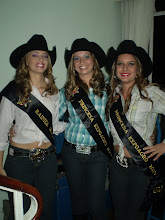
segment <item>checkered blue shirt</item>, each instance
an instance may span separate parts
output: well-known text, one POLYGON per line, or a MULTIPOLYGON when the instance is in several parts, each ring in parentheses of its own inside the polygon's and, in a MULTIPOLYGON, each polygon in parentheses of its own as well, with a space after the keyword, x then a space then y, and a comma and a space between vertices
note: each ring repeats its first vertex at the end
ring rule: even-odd
MULTIPOLYGON (((59 114, 59 118, 61 118, 68 109, 69 115, 69 121, 67 124, 65 131, 65 139, 69 142, 76 145, 87 146, 92 146, 96 145, 96 143, 87 130, 77 114, 73 107, 71 103, 66 100, 65 95, 65 90, 63 87, 60 91, 60 101, 59 114)), ((95 95, 92 88, 90 88, 89 91, 88 96, 101 118, 108 133, 109 135, 108 128, 108 124, 105 120, 105 108, 107 100, 107 95, 105 90, 103 93, 103 97, 101 98, 95 95)))

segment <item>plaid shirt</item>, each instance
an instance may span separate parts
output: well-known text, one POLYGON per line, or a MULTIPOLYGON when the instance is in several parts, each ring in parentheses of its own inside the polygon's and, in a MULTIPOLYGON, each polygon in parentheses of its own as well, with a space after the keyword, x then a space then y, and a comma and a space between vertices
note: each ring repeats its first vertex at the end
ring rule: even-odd
MULTIPOLYGON (((65 135, 65 139, 69 142, 76 145, 87 146, 92 146, 96 145, 96 143, 87 130, 77 114, 73 107, 71 103, 66 100, 65 95, 65 90, 63 87, 60 91, 60 101, 59 114, 59 118, 61 118, 68 109, 69 115, 69 121, 67 125, 66 124, 65 135)), ((108 132, 108 122, 105 122, 105 108, 107 100, 107 96, 106 91, 103 92, 103 96, 104 97, 100 98, 93 93, 93 89, 91 87, 88 94, 89 98, 100 116, 108 132)))
MULTIPOLYGON (((161 90, 157 87, 155 86, 147 87, 146 89, 150 99, 152 100, 153 104, 149 101, 145 100, 140 97, 140 94, 138 89, 136 85, 135 85, 132 91, 131 101, 129 109, 127 113, 126 112, 126 117, 127 119, 134 128, 148 145, 149 146, 153 145, 151 142, 150 137, 153 133, 155 127, 156 121, 158 114, 162 114, 165 115, 165 92, 161 90)), ((110 127, 114 142, 114 145, 118 145, 122 148, 123 144, 116 131, 113 125, 111 119, 110 121, 110 127)), ((120 86, 116 87, 116 92, 120 94, 120 86)), ((125 102, 121 94, 122 106, 123 104, 123 107, 125 102)), ((165 140, 162 142, 165 143, 165 140)), ((145 95, 144 93, 141 94, 145 95)))

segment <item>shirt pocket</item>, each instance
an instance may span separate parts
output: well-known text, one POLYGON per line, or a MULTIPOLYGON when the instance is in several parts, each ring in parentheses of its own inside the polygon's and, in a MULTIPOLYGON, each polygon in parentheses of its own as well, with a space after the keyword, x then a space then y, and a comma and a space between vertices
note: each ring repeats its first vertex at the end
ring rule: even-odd
POLYGON ((130 124, 135 124, 133 123, 140 125, 144 124, 146 120, 151 113, 152 109, 152 102, 145 100, 139 100, 139 101, 133 104, 133 106, 132 104, 128 113, 129 121, 132 123, 130 124))

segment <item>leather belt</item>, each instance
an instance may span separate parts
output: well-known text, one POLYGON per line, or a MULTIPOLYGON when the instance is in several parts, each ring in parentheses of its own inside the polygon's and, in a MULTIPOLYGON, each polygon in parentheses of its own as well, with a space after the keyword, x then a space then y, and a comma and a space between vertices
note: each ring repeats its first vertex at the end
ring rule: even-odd
MULTIPOLYGON (((96 152, 100 150, 102 150, 100 149, 102 148, 97 145, 93 146, 88 146, 91 148, 91 152, 96 152)), ((69 142, 65 139, 64 141, 66 145, 76 150, 76 146, 78 146, 69 142)))
POLYGON ((27 157, 32 161, 36 161, 40 162, 40 161, 45 159, 45 156, 49 155, 55 152, 56 150, 54 146, 53 145, 51 146, 47 149, 34 148, 29 150, 25 149, 21 149, 20 151, 20 147, 18 150, 16 147, 9 146, 8 154, 11 156, 22 157, 27 157))

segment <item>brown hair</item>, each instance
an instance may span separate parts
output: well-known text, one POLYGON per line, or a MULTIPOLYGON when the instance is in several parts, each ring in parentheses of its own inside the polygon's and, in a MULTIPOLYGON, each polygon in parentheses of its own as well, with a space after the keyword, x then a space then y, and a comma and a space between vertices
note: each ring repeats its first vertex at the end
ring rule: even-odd
MULTIPOLYGON (((15 80, 18 86, 19 97, 23 98, 28 96, 32 90, 32 88, 30 82, 30 78, 29 71, 28 67, 26 63, 30 52, 23 57, 20 63, 17 68, 15 76, 15 80)), ((46 92, 46 95, 52 95, 57 93, 58 91, 58 90, 55 84, 55 80, 52 74, 52 68, 50 56, 48 54, 48 65, 47 69, 44 73, 44 78, 47 78, 48 80, 48 84, 47 82, 46 87, 43 93, 46 92)))
MULTIPOLYGON (((74 69, 74 65, 73 56, 72 54, 71 60, 68 67, 67 74, 67 80, 65 84, 65 92, 66 98, 69 102, 70 101, 72 97, 72 93, 76 86, 82 87, 86 92, 87 94, 89 90, 87 84, 83 82, 80 78, 78 74, 74 69)), ((103 93, 103 91, 105 88, 105 83, 104 76, 101 70, 100 69, 98 62, 94 55, 95 54, 92 54, 92 58, 94 63, 93 75, 91 79, 90 80, 90 87, 93 88, 93 93, 98 96, 101 97, 102 97, 103 93)))
MULTIPOLYGON (((135 83, 129 88, 130 92, 125 102, 124 111, 123 109, 123 114, 127 112, 128 111, 131 100, 131 93, 132 89, 134 86, 136 84, 138 88, 140 95, 141 98, 152 102, 152 101, 148 96, 148 94, 145 88, 149 85, 157 85, 155 84, 149 84, 147 80, 143 76, 143 71, 142 66, 139 60, 135 55, 134 57, 137 63, 137 74, 135 79, 135 83), (144 92, 145 96, 141 93, 144 92)), ((107 92, 108 98, 106 106, 106 110, 105 110, 107 119, 109 117, 110 107, 112 106, 113 102, 113 100, 115 92, 115 88, 120 84, 120 80, 117 78, 116 73, 116 68, 117 60, 113 63, 111 71, 110 81, 107 87, 107 92)))

